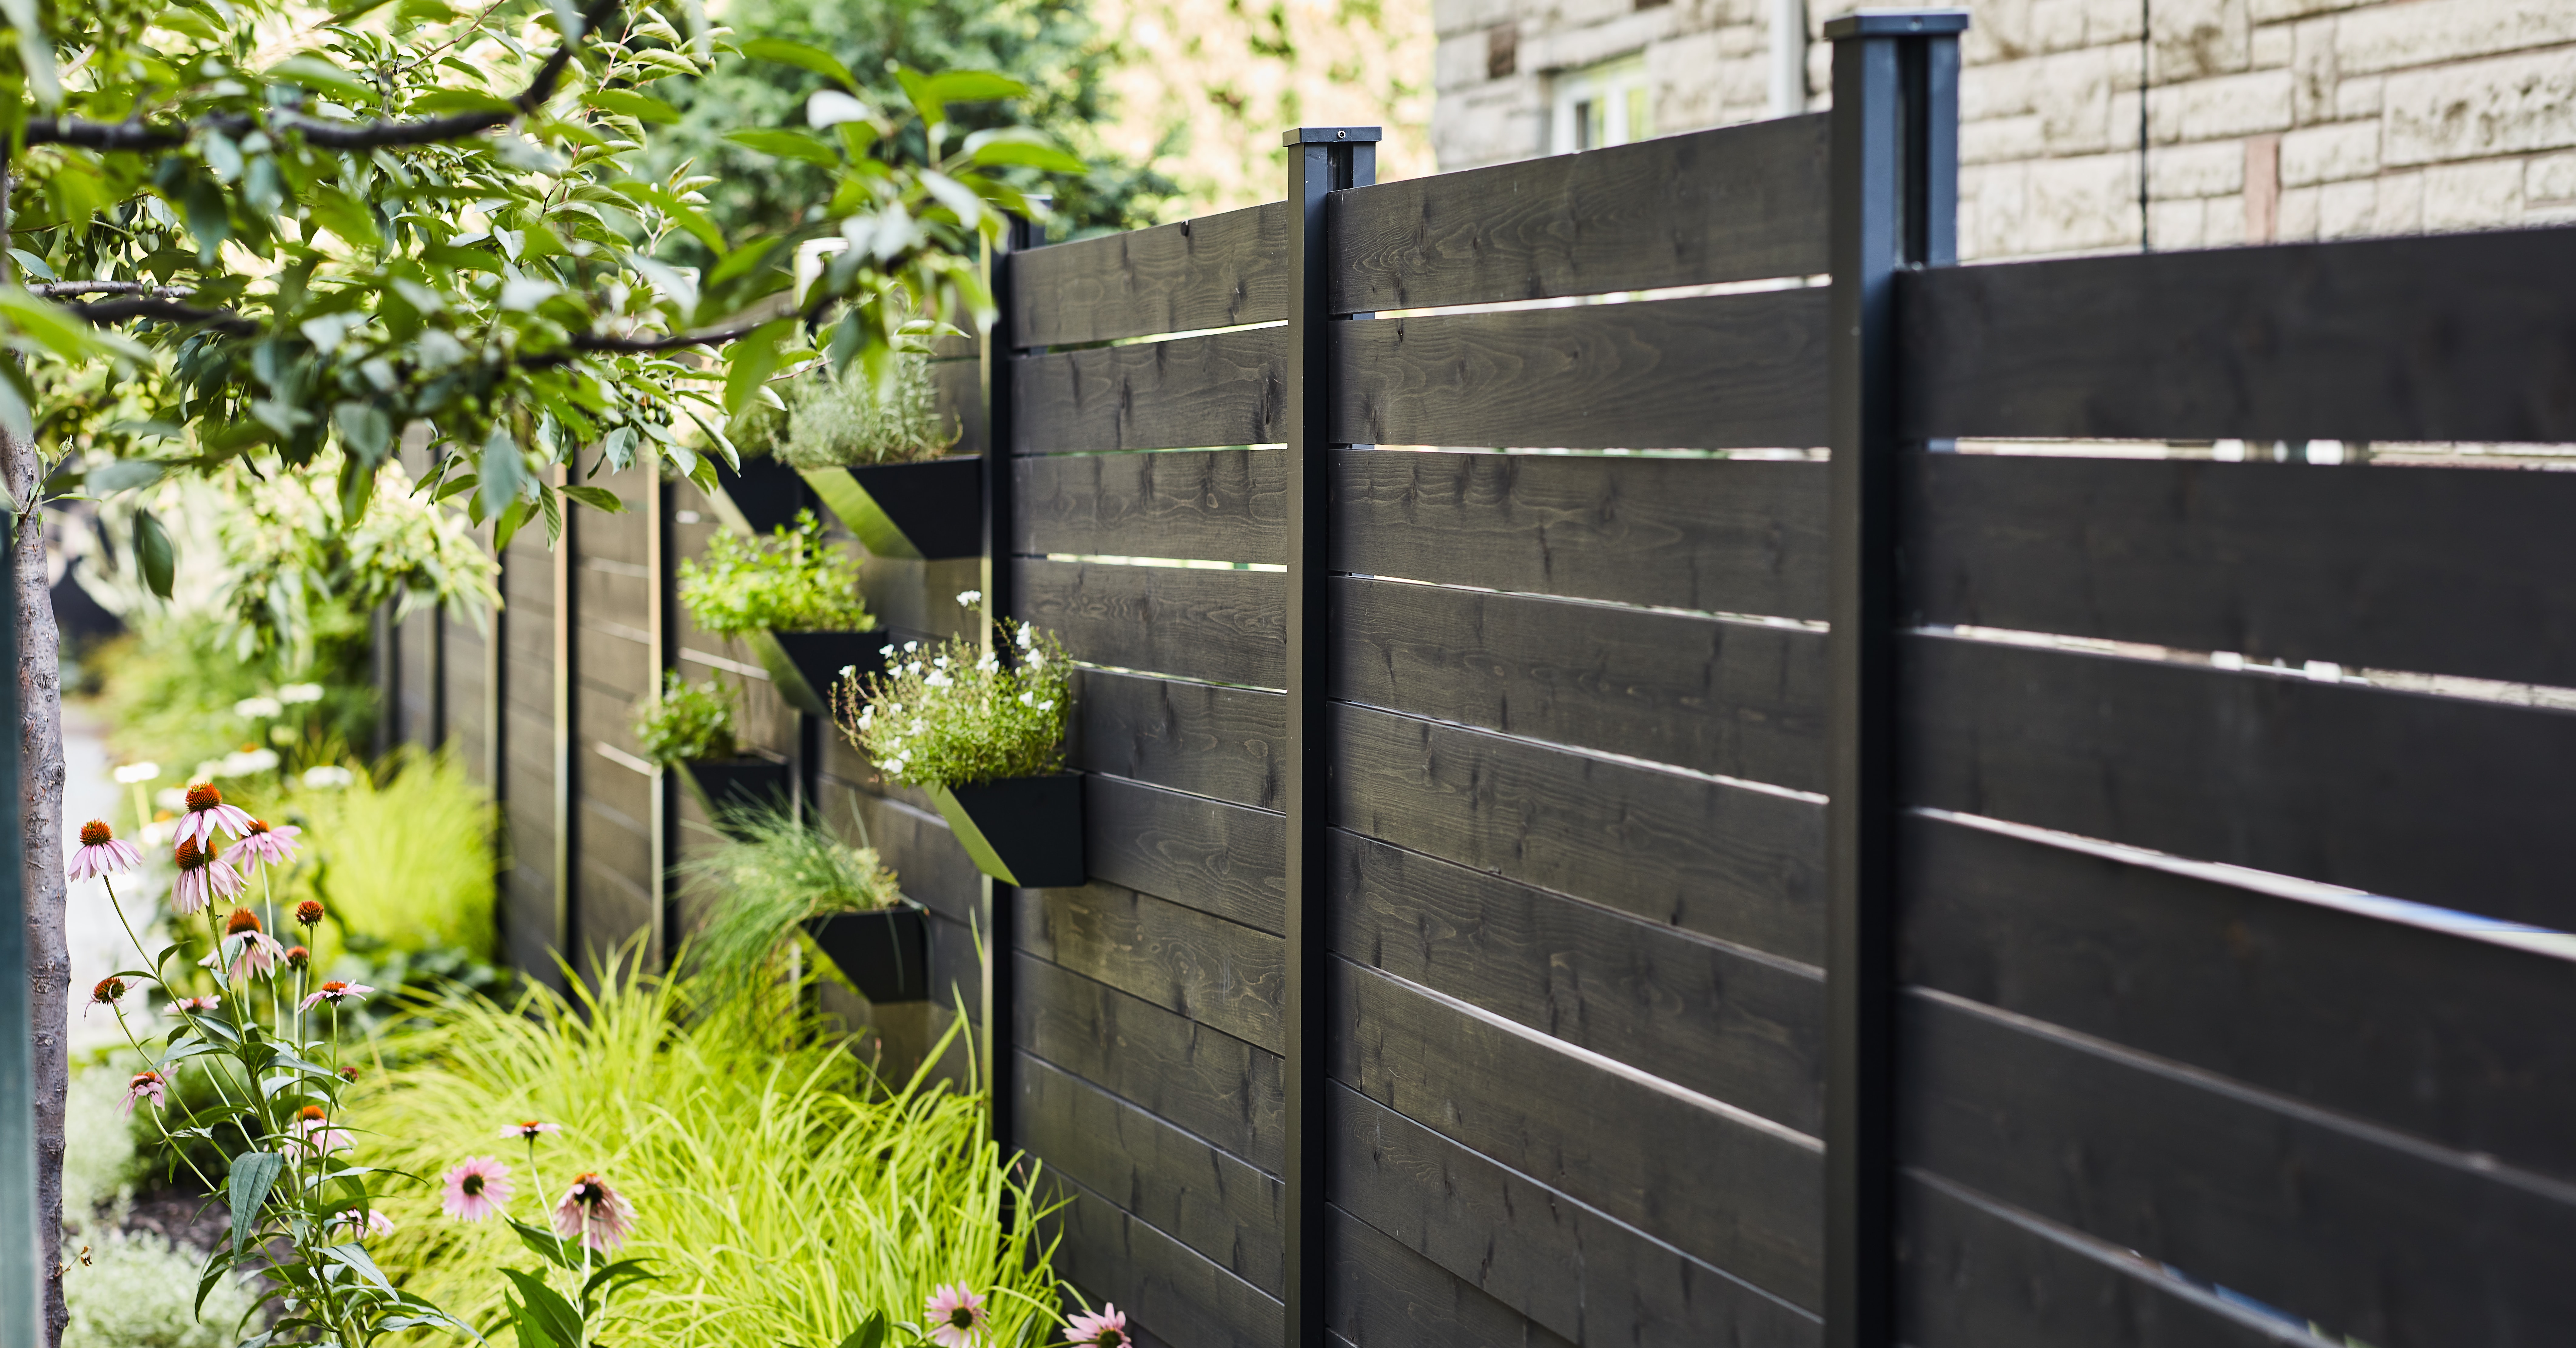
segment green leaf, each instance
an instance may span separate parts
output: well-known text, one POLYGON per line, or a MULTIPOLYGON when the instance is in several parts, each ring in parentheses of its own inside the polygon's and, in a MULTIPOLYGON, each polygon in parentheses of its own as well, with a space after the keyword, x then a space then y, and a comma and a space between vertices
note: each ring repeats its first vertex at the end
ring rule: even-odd
POLYGON ((85 476, 85 483, 92 495, 102 495, 149 486, 160 481, 166 470, 165 465, 150 460, 118 460, 89 471, 85 476))
POLYGON ((568 1270, 578 1270, 581 1265, 575 1248, 552 1231, 504 1215, 506 1219, 527 1247, 542 1258, 568 1270))
POLYGON ((168 534, 153 515, 138 510, 133 521, 133 550, 137 567, 151 592, 165 600, 172 598, 175 576, 175 548, 168 534))
POLYGON ((774 128, 744 130, 726 133, 723 139, 763 154, 813 163, 828 168, 838 168, 841 162, 840 155, 831 145, 808 133, 799 130, 774 128))
POLYGON ((517 1269, 503 1269, 503 1273, 517 1287, 525 1301, 520 1320, 522 1328, 533 1319, 548 1338, 559 1344, 577 1348, 585 1343, 581 1319, 569 1302, 536 1275, 517 1269))
POLYGON ((774 61, 796 66, 831 78, 848 90, 857 91, 858 83, 844 64, 826 51, 800 43, 777 38, 757 38, 741 42, 739 49, 743 55, 754 59, 774 61))
POLYGON ((947 104, 986 102, 1022 97, 1029 93, 1028 86, 1018 80, 990 71, 965 70, 943 72, 929 77, 920 92, 915 95, 916 101, 926 97, 943 109, 947 104))
POLYGON ((978 166, 1026 166, 1046 171, 1079 174, 1087 171, 1081 160, 1057 146, 1047 137, 1031 128, 1012 127, 974 132, 962 144, 970 162, 978 166))
POLYGON ((760 388, 783 361, 778 345, 798 327, 797 319, 787 318, 764 324, 731 348, 725 384, 724 402, 729 415, 740 416, 754 401, 760 388))
POLYGON ((373 101, 376 91, 369 84, 317 55, 301 54, 286 59, 269 68, 266 74, 271 81, 291 83, 310 89, 328 90, 352 101, 373 101))
POLYGON ((643 122, 655 124, 674 124, 680 120, 680 113, 668 103, 641 93, 622 90, 594 90, 583 97, 589 106, 613 113, 633 117, 643 122))
POLYGON ((380 243, 380 237, 371 212, 353 197, 334 187, 317 185, 305 196, 308 213, 314 222, 348 243, 363 247, 374 247, 380 243))
POLYGON ((484 445, 477 464, 480 483, 478 501, 487 517, 498 517, 509 503, 520 500, 524 464, 519 448, 505 427, 496 425, 484 445))
POLYGON ((884 1311, 872 1312, 859 1327, 841 1341, 837 1348, 882 1348, 888 1329, 888 1323, 884 1311))
POLYGON ((645 1261, 637 1259, 624 1259, 607 1264, 592 1274, 584 1285, 582 1293, 586 1307, 604 1289, 611 1292, 638 1282, 659 1280, 661 1275, 651 1272, 645 1261))
POLYGON ((614 493, 605 489, 591 486, 566 486, 563 490, 565 494, 580 503, 609 514, 623 513, 626 508, 625 503, 614 493))
POLYGON ((506 99, 479 91, 452 89, 439 89, 421 95, 411 100, 410 107, 415 113, 436 116, 472 112, 515 115, 518 109, 506 99))
POLYGON ((231 1216, 231 1247, 238 1253, 256 1223, 257 1212, 283 1169, 283 1156, 273 1152, 247 1152, 234 1157, 228 1174, 226 1194, 231 1216))
POLYGON ((344 401, 334 407, 333 420, 344 446, 371 471, 387 459, 393 444, 392 421, 381 408, 370 402, 344 401))

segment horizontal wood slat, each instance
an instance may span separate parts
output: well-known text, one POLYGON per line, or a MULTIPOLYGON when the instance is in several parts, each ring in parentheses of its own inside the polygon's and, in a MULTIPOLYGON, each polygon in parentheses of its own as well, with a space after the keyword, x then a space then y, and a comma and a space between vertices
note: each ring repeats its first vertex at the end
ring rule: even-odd
POLYGON ((1575 1344, 1691 1348, 1712 1344, 1789 1346, 1822 1342, 1817 1317, 1769 1295, 1336 1084, 1329 1088, 1333 1201, 1387 1238, 1575 1344))
POLYGON ((1699 771, 1813 791, 1825 787, 1824 633, 1813 630, 1430 586, 1344 578, 1334 586, 1334 695, 1343 699, 1578 747, 1674 764, 1699 771))
POLYGON ((1136 1320, 1140 1341, 1158 1340, 1178 1348, 1277 1348, 1281 1333, 1281 1302, 1088 1187, 1060 1176, 1055 1179, 1070 1202, 1052 1215, 1051 1221, 1061 1233, 1054 1266, 1095 1304, 1113 1299, 1136 1320))
POLYGON ((1821 1145, 1705 1108, 1687 1096, 1584 1061, 1529 1035, 1480 1019, 1347 961, 1331 960, 1329 982, 1335 1026, 1331 1077, 1353 1091, 1781 1298, 1812 1310, 1821 1296, 1823 1199, 1821 1145))
POLYGON ((1018 948, 1276 1053, 1280 1051, 1285 949, 1282 938, 1149 895, 1095 882, 1077 889, 1013 890, 1019 917, 1014 933, 1018 948))
POLYGON ((1078 675, 1073 738, 1075 761, 1085 769, 1264 809, 1279 809, 1281 741, 1285 731, 1285 700, 1282 694, 1090 670, 1078 675))
POLYGON ((1285 555, 1286 479, 1281 450, 1219 450, 1050 456, 1016 460, 1018 526, 1011 550, 1024 555, 1068 554, 1281 563, 1285 555))
POLYGON ((1328 1261, 1325 1276, 1326 1319, 1337 1341, 1356 1345, 1401 1344, 1430 1348, 1573 1348, 1566 1341, 1339 1208, 1326 1208, 1328 1261))
POLYGON ((2561 300, 2576 287, 2576 228, 2557 228, 1938 268, 1898 274, 1899 412, 1903 436, 2576 441, 2576 317, 2561 300))
POLYGON ((1230 684, 1276 689, 1284 686, 1285 575, 1272 572, 1019 560, 1020 611, 1026 620, 1058 634, 1074 658, 1090 663, 1230 684))
POLYGON ((2576 830, 2565 827, 2565 769, 2576 757, 2576 714, 2163 662, 1918 635, 1899 643, 1900 761, 1906 802, 2004 819, 2562 929, 2576 925, 2565 877, 2576 872, 2576 830))
POLYGON ((1015 1045, 1197 1136, 1268 1173, 1279 1173, 1282 1142, 1280 1058, 1276 1055, 1028 954, 1020 953, 1015 1045))
POLYGON ((1820 972, 1698 939, 1628 915, 1442 862, 1338 830, 1332 835, 1331 947, 1336 953, 1811 1134, 1822 1128, 1823 1004, 1820 972))
POLYGON ((1333 566, 1339 571, 1558 596, 1703 611, 1819 619, 1824 615, 1826 564, 1825 466, 1821 463, 1614 456, 1341 450, 1333 455, 1333 566))
POLYGON ((2565 1252, 2576 1247, 2576 1188, 2497 1168, 2489 1159, 2412 1143, 2336 1116, 1932 993, 1912 992, 1900 1002, 1901 1156, 1904 1162, 2382 1348, 2559 1343, 2576 1312, 2576 1281, 2567 1278, 2565 1252))
POLYGON ((1596 448, 1696 448, 1807 447, 1825 442, 1826 290, 1803 288, 1762 293, 1478 314, 1424 316, 1334 324, 1330 438, 1339 443, 1596 448))
POLYGON ((1275 443, 1281 439, 1285 404, 1286 328, 1270 327, 1163 341, 1013 358, 1011 369, 1015 392, 1013 453, 1021 455, 1275 443))
POLYGON ((2129 864, 1918 815, 1903 821, 1899 854, 1905 867, 1900 975, 1919 984, 2224 1075, 2442 1143, 2576 1181, 2576 1043, 2559 1028, 2576 999, 2576 961, 2129 864))
POLYGON ((1396 181, 1333 194, 1329 199, 1329 301, 1335 313, 1515 300, 1821 273, 1826 269, 1828 117, 1812 114, 1450 174, 1396 181))
POLYGON ((1085 777, 1085 856, 1091 877, 1165 898, 1273 934, 1285 933, 1285 823, 1282 815, 1092 773, 1085 777))
POLYGON ((2561 581, 2576 569, 2576 474, 2441 468, 2320 469, 2302 465, 1928 454, 1900 458, 1906 611, 1914 621, 2089 636, 2272 658, 2576 686, 2576 598, 2561 581))
POLYGON ((1568 752, 1453 726, 1337 703, 1334 718, 1333 823, 1355 832, 1479 870, 1580 897, 1652 920, 1811 963, 1820 960, 1823 943, 1823 808, 1813 802, 1568 752))
POLYGON ((1288 211, 1281 201, 1193 220, 1010 253, 1010 333, 1022 348, 1089 342, 1273 321, 1285 318, 1288 211))

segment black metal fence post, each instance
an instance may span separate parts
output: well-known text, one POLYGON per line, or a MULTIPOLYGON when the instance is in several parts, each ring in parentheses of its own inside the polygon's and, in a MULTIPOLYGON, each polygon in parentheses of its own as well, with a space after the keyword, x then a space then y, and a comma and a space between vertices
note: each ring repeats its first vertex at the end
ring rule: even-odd
POLYGON ((1329 795, 1331 362, 1327 193, 1373 183, 1378 127, 1307 127, 1286 132, 1289 220, 1285 439, 1287 460, 1286 734, 1285 777, 1287 911, 1284 1036, 1285 1342, 1291 1348, 1322 1348, 1326 1343, 1328 1157, 1325 1088, 1332 1020, 1326 982, 1329 795))
POLYGON ((1897 451, 1893 278, 1904 267, 1952 261, 1955 254, 1957 34, 1968 26, 1965 11, 1855 13, 1825 25, 1833 53, 1830 381, 1831 467, 1829 921, 1827 956, 1828 1058, 1826 1085, 1827 1255, 1825 1316, 1828 1348, 1883 1348, 1896 1342, 1895 1237, 1894 587, 1896 561, 1892 482, 1897 451))
MULTIPOLYGON (((984 601, 983 641, 990 647, 1001 640, 995 619, 1016 615, 1016 577, 1012 562, 1015 533, 1015 476, 1010 452, 1014 436, 1012 282, 1008 255, 1043 245, 1043 224, 1014 216, 1001 248, 992 256, 989 279, 997 317, 977 348, 984 368, 987 408, 984 466, 985 532, 981 578, 984 601)), ((983 972, 981 1076, 989 1092, 992 1135, 1006 1158, 1014 1148, 1017 1102, 1012 1058, 1016 992, 1012 929, 1015 904, 1012 889, 984 877, 985 965, 983 972)))

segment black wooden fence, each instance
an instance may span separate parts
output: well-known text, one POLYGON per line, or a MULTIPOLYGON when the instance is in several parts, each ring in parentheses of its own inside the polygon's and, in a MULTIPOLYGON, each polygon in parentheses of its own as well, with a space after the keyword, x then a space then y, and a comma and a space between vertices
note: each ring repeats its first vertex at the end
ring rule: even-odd
POLYGON ((907 632, 954 630, 953 592, 980 584, 1083 660, 1075 764, 1086 773, 1088 886, 999 893, 973 873, 933 810, 768 694, 749 655, 690 632, 668 598, 669 566, 720 525, 696 489, 624 474, 625 516, 583 515, 568 546, 513 545, 496 641, 421 621, 397 637, 401 720, 485 762, 510 811, 507 930, 521 963, 647 934, 658 954, 687 920, 664 870, 705 824, 636 754, 625 719, 662 668, 741 675, 757 727, 837 827, 864 828, 930 910, 942 1011, 874 1010, 891 1046, 961 1012, 991 1032, 1001 1128, 1061 1185, 1062 1271, 1176 1346, 1481 1343, 1852 1345, 2562 1344, 2576 1321, 2576 970, 2561 939, 2480 919, 2567 928, 2576 721, 2547 690, 2576 686, 2576 475, 1953 453, 1958 439, 2576 440, 2576 229, 1967 267, 1951 265, 1956 14, 1838 20, 1832 112, 1385 186, 1371 184, 1371 130, 1292 132, 1287 202, 998 258, 1002 324, 947 380, 984 451, 997 544, 980 563, 869 562, 870 601, 907 632))

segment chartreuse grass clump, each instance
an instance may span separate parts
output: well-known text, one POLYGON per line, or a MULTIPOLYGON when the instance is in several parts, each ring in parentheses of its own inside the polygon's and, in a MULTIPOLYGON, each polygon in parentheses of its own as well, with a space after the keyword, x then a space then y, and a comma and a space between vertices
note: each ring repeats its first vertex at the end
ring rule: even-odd
MULTIPOLYGON (((986 1131, 984 1098, 922 1077, 880 1084, 816 1021, 699 997, 691 984, 612 967, 569 999, 538 989, 513 1006, 474 1003, 440 1023, 381 1041, 391 1069, 367 1078, 368 1162, 417 1175, 446 1175, 476 1157, 510 1169, 517 1189, 552 1202, 584 1171, 596 1171, 630 1207, 617 1257, 642 1260, 657 1277, 620 1288, 611 1311, 618 1341, 676 1348, 832 1348, 873 1316, 916 1328, 887 1342, 920 1342, 926 1308, 943 1288, 965 1287, 982 1301, 985 1343, 1008 1346, 1054 1338, 1060 1289, 1050 1265, 1053 1244, 1034 1241, 1032 1189, 1010 1178, 986 1131), (556 1130, 523 1141, 521 1123, 557 1124, 556 1130)), ((493 1268, 526 1262, 520 1236, 502 1220, 461 1221, 444 1214, 439 1191, 420 1185, 378 1204, 396 1226, 370 1243, 378 1263, 404 1287, 484 1326, 503 1313, 493 1268)))

